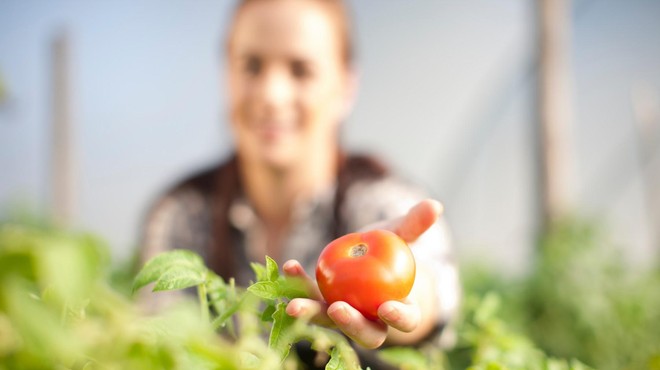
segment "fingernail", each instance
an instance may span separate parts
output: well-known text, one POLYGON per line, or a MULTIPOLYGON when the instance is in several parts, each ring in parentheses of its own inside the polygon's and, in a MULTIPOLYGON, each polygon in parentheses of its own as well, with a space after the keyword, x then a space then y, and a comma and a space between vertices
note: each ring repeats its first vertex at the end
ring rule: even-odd
POLYGON ((444 212, 444 208, 443 204, 438 201, 434 199, 432 199, 430 200, 433 206, 438 213, 438 214, 442 214, 444 212))
POLYGON ((286 309, 287 314, 290 316, 297 316, 300 312, 301 311, 301 307, 300 306, 296 306, 288 305, 286 309))
POLYGON ((350 321, 350 317, 346 309, 345 308, 340 306, 340 307, 335 308, 330 312, 329 313, 334 319, 337 323, 343 325, 347 325, 350 321))
POLYGON ((292 269, 295 265, 295 263, 293 261, 289 260, 290 261, 286 261, 282 267, 283 269, 287 270, 292 269))
POLYGON ((392 307, 391 308, 382 314, 383 318, 388 321, 391 322, 398 320, 400 318, 400 314, 398 310, 396 308, 392 307))

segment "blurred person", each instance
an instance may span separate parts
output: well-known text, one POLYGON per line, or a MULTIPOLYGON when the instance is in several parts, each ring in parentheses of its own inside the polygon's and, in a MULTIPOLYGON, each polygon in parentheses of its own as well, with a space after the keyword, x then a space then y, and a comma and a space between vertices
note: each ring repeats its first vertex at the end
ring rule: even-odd
POLYGON ((287 305, 287 314, 296 317, 316 311, 315 323, 338 328, 363 348, 376 348, 384 344, 416 344, 437 336, 455 313, 460 295, 456 267, 452 259, 448 228, 441 218, 442 208, 439 202, 425 198, 424 192, 394 175, 374 157, 347 154, 340 144, 340 126, 350 112, 356 93, 357 82, 349 17, 344 3, 339 0, 244 0, 237 3, 226 41, 226 67, 229 121, 235 144, 235 152, 220 164, 184 179, 157 199, 147 216, 143 230, 142 257, 144 261, 165 250, 184 248, 198 252, 210 267, 225 279, 234 278, 238 284, 247 285, 253 277, 250 261, 263 261, 266 254, 280 263, 285 275, 303 277, 312 283, 317 259, 322 249, 332 240, 346 233, 378 227, 391 229, 408 242, 416 259, 417 273, 414 288, 405 302, 389 301, 379 307, 379 321, 368 320, 347 303, 337 301, 328 307, 316 291, 309 299, 294 299, 287 305))

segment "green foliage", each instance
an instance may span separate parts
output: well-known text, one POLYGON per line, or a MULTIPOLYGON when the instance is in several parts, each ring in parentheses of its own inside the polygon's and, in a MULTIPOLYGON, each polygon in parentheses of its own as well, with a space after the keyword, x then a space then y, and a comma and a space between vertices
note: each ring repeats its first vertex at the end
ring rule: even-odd
POLYGON ((501 316, 508 324, 526 336, 544 351, 558 357, 576 358, 599 369, 652 369, 660 355, 660 276, 659 269, 636 270, 627 265, 617 249, 607 241, 605 233, 591 223, 567 219, 541 240, 535 267, 529 276, 513 280, 505 280, 483 269, 464 267, 466 291, 481 294, 489 291, 497 293, 505 309, 501 316))
MULTIPOLYGON (((211 325, 219 334, 234 338, 232 346, 242 360, 241 368, 276 369, 295 359, 289 358, 290 350, 293 344, 302 339, 311 339, 318 349, 325 351, 332 355, 334 349, 346 345, 346 339, 329 330, 313 327, 304 320, 296 320, 284 312, 289 298, 306 296, 305 288, 300 281, 280 275, 278 265, 272 258, 266 257, 266 265, 255 263, 251 264, 258 280, 246 289, 238 289, 231 280, 228 284, 204 266, 200 257, 192 252, 184 250, 174 250, 160 255, 147 262, 135 279, 134 289, 138 289, 154 282, 154 292, 162 290, 178 290, 197 286, 203 321, 207 321, 212 314, 211 325), (240 322, 241 333, 235 333, 234 321, 240 322), (263 341, 264 333, 268 333, 268 342, 263 341)), ((334 361, 343 369, 353 369, 360 368, 354 354, 341 357, 335 357, 334 361)))
POLYGON ((601 369, 646 369, 654 357, 660 356, 660 275, 657 270, 636 271, 630 268, 615 248, 607 243, 602 233, 592 225, 575 222, 565 222, 543 240, 541 253, 535 273, 528 282, 523 301, 527 308, 526 323, 531 338, 552 353, 562 356, 575 356, 601 369))
MULTIPOLYGON (((132 290, 142 289, 150 285, 156 296, 165 290, 197 289, 197 302, 186 294, 181 302, 155 315, 146 315, 126 294, 129 268, 111 274, 107 246, 89 234, 65 232, 40 223, 5 224, 0 228, 0 369, 125 369, 295 369, 300 366, 292 345, 303 340, 310 342, 313 348, 328 355, 327 369, 360 369, 359 360, 344 336, 335 331, 310 324, 307 319, 294 319, 286 314, 285 308, 290 299, 307 295, 304 283, 281 275, 276 262, 267 256, 264 264, 252 263, 256 281, 248 287, 237 287, 233 280, 225 281, 208 269, 199 256, 189 251, 179 250, 164 253, 147 262, 134 279, 132 290)), ((381 358, 403 369, 566 369, 581 370, 589 368, 582 361, 600 369, 660 369, 660 297, 658 293, 660 278, 657 269, 644 273, 629 271, 616 254, 607 252, 595 228, 573 222, 558 228, 546 238, 534 273, 522 279, 508 281, 481 269, 463 269, 466 290, 462 312, 455 324, 457 345, 445 352, 432 342, 418 347, 391 347, 380 351, 381 358)))
POLYGON ((196 286, 206 282, 207 269, 204 264, 203 260, 196 253, 186 250, 176 250, 159 255, 148 261, 136 277, 133 286, 134 291, 139 289, 150 283, 156 283, 152 291, 178 290, 196 286))
POLYGON ((217 368, 216 364, 223 364, 222 368, 240 368, 240 364, 210 327, 200 320, 198 311, 191 304, 183 304, 158 317, 149 317, 139 314, 134 304, 107 285, 107 248, 96 239, 87 234, 69 233, 46 227, 5 224, 0 226, 0 331, 0 369, 56 369, 79 368, 89 369, 152 368, 217 368), (207 363, 214 366, 196 366, 207 363))
POLYGON ((528 338, 513 330, 498 316, 502 303, 500 297, 494 293, 488 293, 482 298, 470 294, 466 299, 462 324, 459 330, 459 342, 454 350, 448 354, 451 368, 458 369, 466 368, 476 370, 488 369, 533 370, 557 369, 576 370, 588 369, 588 367, 576 360, 569 361, 549 357, 528 338))
POLYGON ((449 365, 445 356, 438 348, 424 348, 402 347, 392 347, 381 350, 380 357, 388 362, 397 366, 404 370, 441 370, 449 368, 449 365))
POLYGON ((206 268, 199 256, 189 251, 177 250, 162 254, 149 261, 136 276, 133 285, 134 291, 153 283, 153 294, 166 290, 178 290, 197 287, 199 304, 186 300, 155 315, 142 314, 136 304, 109 286, 107 248, 91 235, 60 231, 43 225, 8 224, 0 225, 0 369, 26 368, 35 369, 125 369, 291 369, 296 368, 296 357, 289 354, 292 344, 303 339, 311 341, 315 349, 327 352, 338 369, 357 369, 359 362, 344 337, 331 330, 309 325, 306 320, 295 320, 285 313, 286 302, 292 297, 304 296, 305 290, 301 283, 280 275, 276 262, 268 257, 265 265, 254 264, 260 279, 249 289, 238 288, 232 281, 226 282, 206 268), (270 287, 267 291, 256 288, 265 284, 270 287))

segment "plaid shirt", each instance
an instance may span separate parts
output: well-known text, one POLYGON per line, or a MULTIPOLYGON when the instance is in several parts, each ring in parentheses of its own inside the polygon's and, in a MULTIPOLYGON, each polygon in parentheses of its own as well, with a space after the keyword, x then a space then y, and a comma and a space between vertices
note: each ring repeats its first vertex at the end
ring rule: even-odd
MULTIPOLYGON (((148 217, 143 231, 142 250, 143 261, 163 251, 174 249, 191 249, 207 259, 209 255, 208 238, 212 237, 209 195, 190 187, 182 187, 161 197, 148 217)), ((391 175, 377 180, 363 180, 350 184, 340 210, 342 219, 349 230, 356 231, 372 224, 402 216, 419 201, 425 198, 425 194, 417 188, 391 175)), ((295 203, 291 226, 278 263, 291 259, 299 260, 308 274, 314 277, 317 258, 323 248, 332 240, 333 210, 335 192, 333 188, 320 193, 314 198, 295 203)), ((452 256, 452 245, 449 230, 445 222, 441 219, 411 247, 418 266, 425 265, 435 274, 440 320, 445 324, 456 312, 460 297, 460 290, 457 267, 452 256)), ((240 246, 235 279, 238 284, 246 285, 254 278, 249 261, 263 262, 266 248, 265 230, 262 223, 246 198, 238 198, 229 206, 229 221, 237 231, 238 238, 235 242, 240 246)), ((160 306, 174 296, 159 293, 149 295, 150 304, 160 306)))

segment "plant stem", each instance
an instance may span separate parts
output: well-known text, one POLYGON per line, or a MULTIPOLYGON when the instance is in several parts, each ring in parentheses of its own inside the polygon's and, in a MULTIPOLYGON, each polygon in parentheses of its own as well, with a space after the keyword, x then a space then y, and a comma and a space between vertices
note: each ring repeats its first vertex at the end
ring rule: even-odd
POLYGON ((207 295, 207 291, 206 282, 203 283, 198 285, 198 294, 201 312, 201 317, 203 321, 208 323, 209 321, 209 308, 207 295))

